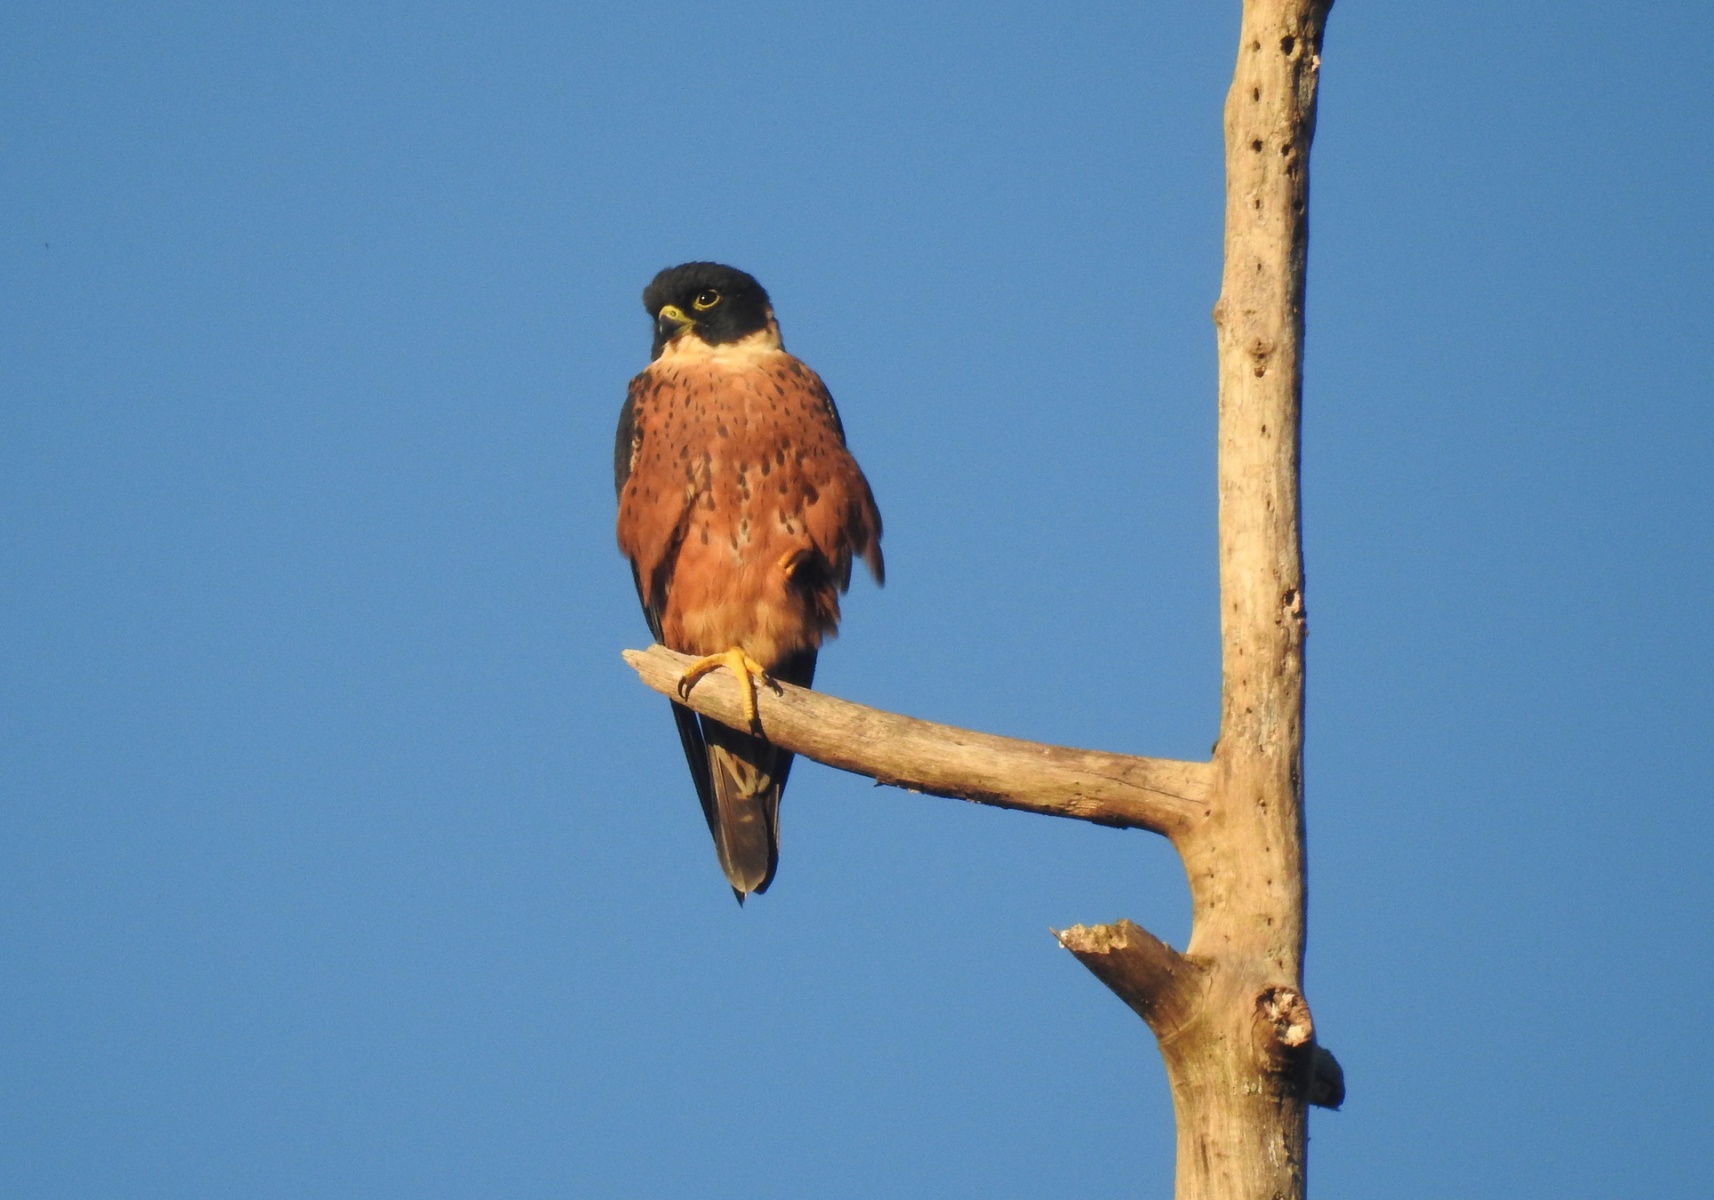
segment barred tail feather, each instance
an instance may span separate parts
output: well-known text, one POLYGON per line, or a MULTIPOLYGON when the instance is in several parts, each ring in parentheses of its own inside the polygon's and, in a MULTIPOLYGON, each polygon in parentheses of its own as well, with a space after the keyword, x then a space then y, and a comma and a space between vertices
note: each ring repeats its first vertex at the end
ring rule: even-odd
POLYGON ((793 756, 754 736, 705 719, 702 732, 707 743, 708 769, 714 797, 714 819, 710 822, 720 864, 740 903, 748 893, 765 891, 773 879, 778 863, 778 815, 780 798, 793 756))

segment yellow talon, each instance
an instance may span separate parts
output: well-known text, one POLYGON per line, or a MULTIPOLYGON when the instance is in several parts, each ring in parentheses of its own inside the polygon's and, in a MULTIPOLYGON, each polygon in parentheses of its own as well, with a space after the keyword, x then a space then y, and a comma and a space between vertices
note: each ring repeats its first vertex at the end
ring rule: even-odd
POLYGON ((808 549, 798 548, 786 552, 778 559, 777 565, 789 580, 794 577, 799 569, 808 559, 813 552, 808 549))
POLYGON ((769 687, 776 687, 763 666, 738 647, 734 647, 725 652, 704 657, 689 665, 680 678, 677 688, 680 699, 688 699, 690 691, 701 677, 722 666, 731 671, 740 681, 740 692, 745 718, 752 729, 759 731, 760 725, 756 697, 756 685, 758 681, 769 687))

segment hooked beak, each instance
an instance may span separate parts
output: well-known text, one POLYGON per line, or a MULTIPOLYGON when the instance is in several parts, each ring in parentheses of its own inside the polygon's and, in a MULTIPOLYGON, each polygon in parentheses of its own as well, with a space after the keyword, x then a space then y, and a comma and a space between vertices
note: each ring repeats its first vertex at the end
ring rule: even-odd
POLYGON ((656 345, 664 345, 684 329, 693 325, 694 321, 675 305, 666 305, 657 313, 656 326, 656 345))

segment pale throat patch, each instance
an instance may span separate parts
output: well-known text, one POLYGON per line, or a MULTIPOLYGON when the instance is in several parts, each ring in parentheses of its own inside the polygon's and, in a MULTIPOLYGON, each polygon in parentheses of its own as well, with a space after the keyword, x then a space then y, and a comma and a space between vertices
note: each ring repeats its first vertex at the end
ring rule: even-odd
POLYGON ((783 345, 777 322, 771 316, 764 328, 733 342, 715 345, 705 342, 690 328, 664 347, 657 361, 684 364, 698 363, 727 366, 740 369, 747 365, 783 352, 783 345))

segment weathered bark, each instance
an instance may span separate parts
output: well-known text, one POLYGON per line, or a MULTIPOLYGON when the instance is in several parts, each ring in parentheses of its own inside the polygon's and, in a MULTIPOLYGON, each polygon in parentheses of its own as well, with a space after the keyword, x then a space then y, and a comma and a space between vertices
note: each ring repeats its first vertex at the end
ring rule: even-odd
MULTIPOLYGON (((1339 1106, 1345 1092, 1335 1058, 1315 1043, 1313 1021, 1301 990, 1305 893, 1302 799, 1305 616, 1298 501, 1299 422, 1307 229, 1307 176, 1323 26, 1332 0, 1244 0, 1237 67, 1225 109, 1227 195, 1224 275, 1214 314, 1219 358, 1218 499, 1223 689, 1219 739, 1211 763, 1187 763, 1047 746, 929 724, 786 686, 759 697, 762 728, 779 745, 830 765, 916 790, 1165 834, 1183 859, 1192 897, 1192 937, 1182 954, 1128 921, 1065 930, 1059 941, 1150 1024, 1166 1065, 1178 1125, 1177 1200, 1300 1200, 1305 1191, 1306 1105, 1339 1106)), ((695 685, 689 706, 728 723, 743 724, 736 684, 718 672, 695 685)), ((671 696, 687 659, 657 647, 625 655, 649 685, 671 696)))

